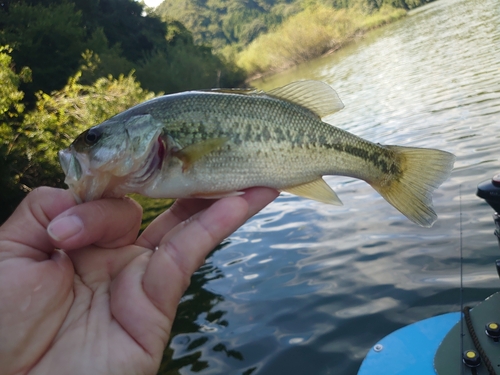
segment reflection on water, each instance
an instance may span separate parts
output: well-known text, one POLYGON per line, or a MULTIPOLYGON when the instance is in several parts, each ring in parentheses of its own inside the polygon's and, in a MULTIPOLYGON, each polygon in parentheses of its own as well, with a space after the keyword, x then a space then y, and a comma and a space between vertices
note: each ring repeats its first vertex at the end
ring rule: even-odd
POLYGON ((165 353, 160 374, 355 374, 367 350, 385 335, 402 326, 441 313, 458 310, 459 304, 459 270, 460 202, 462 208, 465 303, 474 303, 496 291, 498 283, 494 264, 498 251, 489 207, 475 196, 476 185, 499 171, 498 153, 500 108, 500 18, 497 1, 440 0, 414 12, 411 16, 376 32, 333 56, 326 57, 258 83, 264 89, 279 86, 298 79, 320 79, 333 85, 347 107, 327 120, 373 142, 440 148, 457 154, 456 170, 435 194, 434 201, 439 218, 433 228, 427 229, 414 225, 388 204, 364 182, 342 177, 326 177, 344 203, 344 207, 334 207, 284 194, 232 236, 193 277, 192 284, 180 304, 171 342, 165 353))

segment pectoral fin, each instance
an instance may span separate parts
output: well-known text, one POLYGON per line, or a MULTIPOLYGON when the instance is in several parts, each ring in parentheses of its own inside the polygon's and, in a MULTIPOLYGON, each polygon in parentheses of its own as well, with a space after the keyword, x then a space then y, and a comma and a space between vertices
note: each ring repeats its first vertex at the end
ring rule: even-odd
POLYGON ((281 190, 289 193, 321 202, 325 203, 339 206, 343 205, 342 203, 336 194, 330 187, 322 178, 318 178, 318 179, 308 183, 281 190))
POLYGON ((208 139, 185 147, 180 150, 173 152, 173 156, 174 156, 181 160, 183 164, 182 168, 183 172, 189 170, 196 161, 200 159, 204 156, 220 148, 227 142, 228 138, 224 137, 218 138, 208 139))

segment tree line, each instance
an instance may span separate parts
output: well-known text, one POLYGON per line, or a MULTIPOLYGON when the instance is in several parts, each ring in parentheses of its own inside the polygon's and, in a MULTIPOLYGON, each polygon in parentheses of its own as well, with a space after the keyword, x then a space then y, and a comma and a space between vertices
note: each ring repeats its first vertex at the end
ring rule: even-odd
POLYGON ((37 91, 50 92, 61 88, 78 69, 82 62, 82 54, 87 50, 92 51, 99 56, 99 62, 94 70, 85 74, 81 79, 88 84, 100 76, 128 74, 132 69, 144 88, 154 91, 173 92, 198 87, 231 86, 239 84, 243 78, 243 73, 234 66, 212 53, 212 48, 195 44, 191 32, 178 21, 165 22, 153 14, 144 14, 144 6, 133 0, 1 0, 0 5, 0 45, 9 45, 12 49, 12 56, 16 66, 28 66, 32 71, 32 80, 21 85, 27 101, 32 101, 37 91))
POLYGON ((285 20, 296 14, 319 5, 332 9, 340 9, 357 8, 367 14, 376 12, 385 6, 409 10, 434 0, 244 0, 187 0, 183 1, 173 0, 165 0, 153 11, 164 20, 179 20, 190 30, 196 43, 208 44, 217 50, 225 50, 226 54, 235 50, 241 51, 260 35, 272 31, 285 20))

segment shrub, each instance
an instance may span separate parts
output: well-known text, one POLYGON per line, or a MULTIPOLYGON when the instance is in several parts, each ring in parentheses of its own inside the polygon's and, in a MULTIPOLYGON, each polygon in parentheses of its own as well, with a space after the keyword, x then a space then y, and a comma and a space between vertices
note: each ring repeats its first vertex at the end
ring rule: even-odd
MULTIPOLYGON (((20 82, 28 76, 29 70, 23 69, 19 75, 11 70, 12 60, 6 48, 0 48, 0 77, 3 83, 0 88, 0 204, 3 209, 0 214, 0 222, 7 218, 10 213, 27 192, 33 188, 42 185, 62 187, 64 176, 58 161, 57 151, 68 146, 73 139, 84 130, 136 104, 154 97, 154 93, 142 89, 132 73, 114 78, 110 76, 100 78, 90 85, 80 84, 81 70, 74 75, 62 89, 48 94, 39 91, 36 95, 36 108, 26 113, 20 102, 24 94, 17 89, 20 82)), ((89 70, 90 62, 85 68, 89 70)))

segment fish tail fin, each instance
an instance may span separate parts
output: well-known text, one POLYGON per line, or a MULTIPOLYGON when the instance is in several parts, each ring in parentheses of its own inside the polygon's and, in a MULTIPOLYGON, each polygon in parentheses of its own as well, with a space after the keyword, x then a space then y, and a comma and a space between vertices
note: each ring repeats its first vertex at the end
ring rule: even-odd
POLYGON ((401 162, 401 172, 399 176, 370 183, 374 189, 378 191, 387 201, 402 213, 409 219, 419 225, 425 227, 431 227, 436 220, 437 216, 433 208, 432 201, 432 192, 448 178, 453 168, 455 157, 453 154, 444 151, 432 149, 416 148, 396 146, 384 146, 397 154, 396 155, 401 162))

